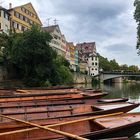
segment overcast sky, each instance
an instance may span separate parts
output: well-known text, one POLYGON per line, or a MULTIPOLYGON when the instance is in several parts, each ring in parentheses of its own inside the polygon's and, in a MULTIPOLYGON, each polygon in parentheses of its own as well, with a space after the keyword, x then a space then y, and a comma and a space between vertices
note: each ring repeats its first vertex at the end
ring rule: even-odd
POLYGON ((39 15, 42 22, 45 27, 48 23, 46 19, 51 17, 50 24, 54 24, 53 20, 56 18, 61 29, 62 33, 64 33, 66 37, 67 41, 76 43, 81 42, 91 42, 95 41, 96 43, 97 50, 101 55, 110 59, 115 59, 119 64, 138 65, 140 69, 140 62, 139 60, 140 56, 137 56, 136 43, 136 28, 137 26, 133 17, 134 9, 134 5, 133 7, 134 0, 76 0, 21 0, 3 0, 2 6, 8 8, 9 3, 12 3, 13 7, 30 2, 31 2, 39 15))

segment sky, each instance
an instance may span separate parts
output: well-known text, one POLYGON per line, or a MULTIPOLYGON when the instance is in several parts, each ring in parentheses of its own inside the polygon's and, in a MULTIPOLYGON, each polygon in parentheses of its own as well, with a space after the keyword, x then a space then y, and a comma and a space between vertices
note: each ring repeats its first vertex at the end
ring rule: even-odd
POLYGON ((57 23, 59 24, 61 31, 65 35, 68 42, 80 43, 85 42, 96 42, 96 46, 98 53, 104 57, 108 58, 109 60, 114 59, 120 64, 135 65, 140 66, 139 55, 138 57, 136 48, 137 36, 137 25, 133 17, 134 11, 135 9, 133 5, 134 0, 80 0, 21 0, 2 0, 2 6, 8 8, 11 2, 13 7, 24 4, 30 2, 32 3, 40 18, 44 26, 48 25, 47 19, 51 17, 49 25, 54 25, 54 19, 58 20, 57 23))

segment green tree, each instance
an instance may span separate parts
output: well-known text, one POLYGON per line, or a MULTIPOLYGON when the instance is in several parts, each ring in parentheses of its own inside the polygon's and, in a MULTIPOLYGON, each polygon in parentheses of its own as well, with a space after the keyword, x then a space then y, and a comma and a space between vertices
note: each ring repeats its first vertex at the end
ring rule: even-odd
POLYGON ((119 65, 116 61, 115 59, 111 60, 110 59, 110 63, 112 70, 119 70, 119 65))
POLYGON ((132 65, 130 66, 129 66, 128 70, 135 72, 138 72, 139 70, 138 66, 132 65))
POLYGON ((135 21, 136 19, 137 25, 137 43, 136 47, 138 50, 138 54, 140 54, 140 1, 139 0, 135 0, 134 3, 135 8, 134 17, 135 21))
POLYGON ((128 65, 125 64, 120 66, 120 70, 122 70, 127 71, 128 69, 128 65))
POLYGON ((49 82, 57 84, 69 83, 68 78, 72 76, 68 68, 69 64, 65 59, 57 55, 57 53, 50 47, 49 46, 49 42, 50 42, 52 38, 49 33, 45 32, 42 32, 38 27, 34 25, 31 29, 32 30, 28 30, 23 33, 15 33, 10 35, 7 40, 3 54, 3 56, 6 61, 7 68, 11 70, 11 67, 13 67, 16 74, 18 78, 22 79, 26 85, 31 86, 41 86, 49 82))
POLYGON ((107 58, 101 57, 103 56, 99 55, 99 65, 100 69, 103 69, 105 71, 110 71, 111 70, 111 66, 107 58))

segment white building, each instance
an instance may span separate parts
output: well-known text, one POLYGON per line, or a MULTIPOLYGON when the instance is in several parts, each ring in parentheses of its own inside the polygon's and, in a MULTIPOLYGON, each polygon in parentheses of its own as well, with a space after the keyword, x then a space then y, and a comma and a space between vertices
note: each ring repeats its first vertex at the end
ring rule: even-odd
POLYGON ((9 34, 10 28, 10 15, 6 9, 0 6, 0 33, 4 33, 9 34))
POLYGON ((62 34, 58 25, 55 25, 51 26, 43 27, 43 31, 48 32, 50 33, 53 38, 50 43, 49 45, 55 50, 56 50, 56 52, 60 55, 65 57, 66 55, 66 40, 64 35, 62 34))
POLYGON ((87 59, 87 67, 88 75, 95 76, 99 74, 99 58, 97 53, 93 53, 95 54, 90 54, 88 58, 87 59))

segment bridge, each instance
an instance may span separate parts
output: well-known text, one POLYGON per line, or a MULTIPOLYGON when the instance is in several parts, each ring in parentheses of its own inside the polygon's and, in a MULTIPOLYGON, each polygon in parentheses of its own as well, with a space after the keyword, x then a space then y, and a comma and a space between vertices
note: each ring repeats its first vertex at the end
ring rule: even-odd
POLYGON ((124 71, 120 72, 122 71, 118 72, 109 71, 111 72, 102 71, 104 72, 100 72, 99 77, 100 77, 100 81, 103 82, 106 80, 113 79, 113 78, 126 77, 131 77, 129 76, 133 77, 131 76, 140 77, 140 72, 126 72, 124 71))

